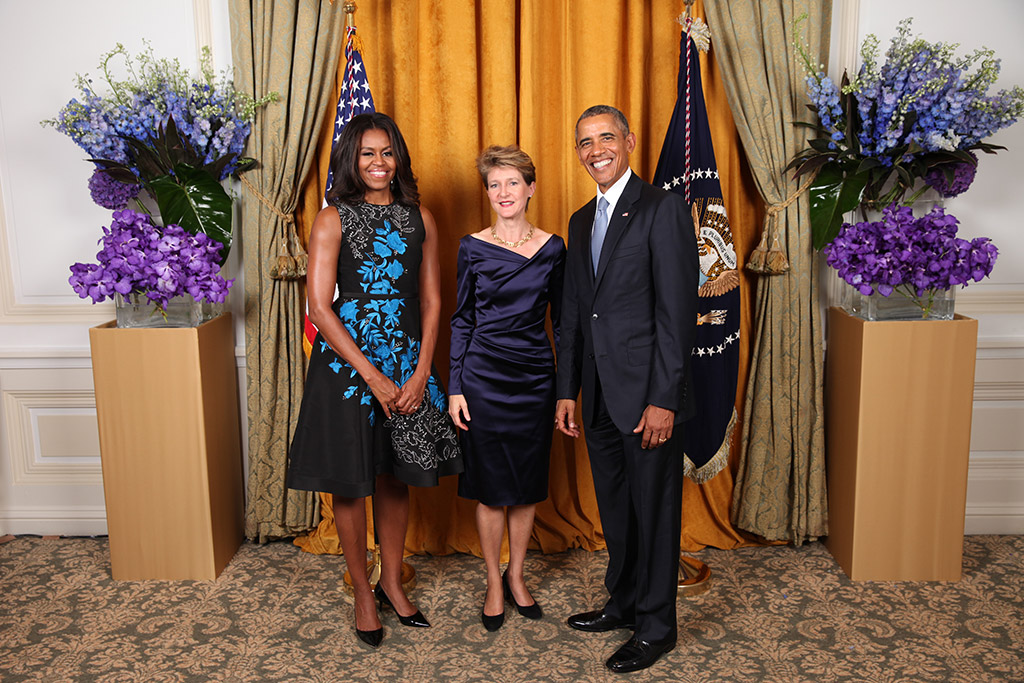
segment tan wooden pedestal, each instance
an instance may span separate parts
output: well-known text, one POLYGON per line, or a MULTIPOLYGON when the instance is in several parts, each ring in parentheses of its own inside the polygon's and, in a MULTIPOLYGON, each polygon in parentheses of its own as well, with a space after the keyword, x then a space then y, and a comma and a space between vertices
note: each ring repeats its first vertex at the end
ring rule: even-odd
POLYGON ((177 579, 215 579, 234 555, 243 538, 242 470, 233 330, 229 313, 195 328, 117 329, 113 322, 90 329, 90 337, 112 572, 114 580, 177 579))
POLYGON ((851 580, 924 580, 957 581, 961 575, 965 509, 978 321, 958 315, 953 321, 862 321, 837 308, 829 308, 825 395, 829 534, 825 544, 851 580))

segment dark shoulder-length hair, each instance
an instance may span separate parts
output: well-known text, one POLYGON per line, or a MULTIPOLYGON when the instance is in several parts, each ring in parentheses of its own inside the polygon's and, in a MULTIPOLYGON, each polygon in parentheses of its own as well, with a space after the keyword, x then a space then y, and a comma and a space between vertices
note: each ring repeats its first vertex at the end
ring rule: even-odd
POLYGON ((419 206, 419 196, 416 178, 413 173, 407 145, 397 125, 388 115, 378 112, 354 116, 345 126, 330 159, 330 164, 333 176, 333 185, 325 197, 330 204, 354 204, 363 200, 367 188, 358 171, 359 155, 363 134, 370 129, 382 130, 388 135, 397 169, 390 189, 395 201, 410 206, 419 206))

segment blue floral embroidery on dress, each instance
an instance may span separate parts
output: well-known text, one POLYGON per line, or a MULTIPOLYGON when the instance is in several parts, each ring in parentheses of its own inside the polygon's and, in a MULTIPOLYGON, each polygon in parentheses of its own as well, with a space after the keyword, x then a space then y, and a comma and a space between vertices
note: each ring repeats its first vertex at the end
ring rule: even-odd
MULTIPOLYGON (((385 376, 399 377, 398 384, 402 385, 410 379, 418 363, 420 345, 418 341, 408 339, 399 327, 404 298, 349 300, 342 301, 338 314, 350 335, 360 345, 360 349, 385 376)), ((357 271, 360 275, 363 291, 372 294, 394 294, 399 293, 393 282, 405 273, 404 266, 393 256, 405 254, 407 246, 400 232, 394 228, 390 220, 385 219, 383 226, 374 230, 372 250, 377 259, 364 259, 357 271)), ((338 374, 343 366, 348 368, 351 382, 341 397, 346 400, 358 396, 361 405, 371 405, 373 396, 366 385, 358 380, 356 370, 336 356, 330 367, 338 374)), ((446 399, 432 376, 428 384, 431 402, 446 412, 446 399)), ((320 353, 333 352, 326 342, 321 342, 320 353)), ((368 416, 372 425, 376 419, 372 410, 368 416)))

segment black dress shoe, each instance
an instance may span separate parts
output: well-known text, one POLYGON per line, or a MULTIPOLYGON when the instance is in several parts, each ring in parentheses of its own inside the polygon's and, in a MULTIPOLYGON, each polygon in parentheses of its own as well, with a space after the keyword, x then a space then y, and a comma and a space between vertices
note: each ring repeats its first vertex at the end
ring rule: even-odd
POLYGON ((430 627, 430 624, 418 609, 413 615, 405 616, 398 614, 380 583, 377 583, 374 593, 380 603, 381 609, 386 605, 393 609, 398 617, 401 624, 405 626, 418 627, 430 627))
POLYGON ((658 660, 662 655, 674 649, 676 642, 676 638, 670 638, 663 641, 649 642, 632 637, 613 654, 606 662, 607 668, 616 673, 625 673, 637 671, 648 668, 658 660))
POLYGON ((383 635, 383 627, 380 627, 374 630, 365 630, 356 629, 356 633, 360 640, 374 648, 378 647, 382 641, 383 635))
POLYGON ((536 600, 530 605, 519 605, 514 596, 507 581, 507 572, 502 574, 502 581, 505 599, 516 607, 519 614, 529 619, 537 620, 541 619, 543 615, 542 610, 536 600))
POLYGON ((505 613, 503 608, 502 612, 496 615, 487 615, 485 612, 481 611, 481 620, 486 630, 490 632, 497 631, 503 625, 505 617, 505 613))
POLYGON ((577 630, 592 632, 604 632, 616 629, 627 628, 631 629, 635 626, 633 622, 610 616, 602 609, 574 615, 569 617, 567 621, 568 625, 577 630))

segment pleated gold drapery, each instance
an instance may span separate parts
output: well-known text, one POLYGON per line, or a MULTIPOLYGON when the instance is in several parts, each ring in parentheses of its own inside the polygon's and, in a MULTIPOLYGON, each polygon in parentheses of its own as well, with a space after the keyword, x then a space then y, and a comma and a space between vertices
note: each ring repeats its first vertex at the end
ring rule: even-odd
POLYGON ((739 527, 768 539, 802 543, 828 534, 824 452, 823 387, 823 354, 816 265, 809 228, 809 201, 791 174, 783 173, 787 162, 806 145, 807 129, 793 125, 796 120, 808 121, 803 71, 793 50, 795 21, 806 14, 799 26, 815 62, 824 62, 828 52, 832 0, 706 0, 711 26, 716 30, 718 54, 728 96, 758 189, 768 204, 779 208, 778 221, 779 240, 791 266, 789 272, 762 277, 758 283, 755 306, 754 351, 743 425, 743 435, 731 519, 739 527))
MULTIPOLYGON (((623 109, 639 139, 630 166, 644 178, 652 178, 675 99, 682 2, 640 2, 624 0, 580 0, 548 3, 509 0, 481 3, 468 0, 438 3, 427 0, 360 1, 355 21, 377 110, 393 115, 409 144, 424 203, 437 218, 440 240, 443 309, 436 363, 443 377, 447 375, 448 321, 455 305, 456 252, 459 238, 492 223, 492 213, 473 163, 476 156, 486 145, 517 143, 533 157, 539 175, 528 217, 541 228, 565 237, 569 214, 592 197, 595 185, 574 155, 572 129, 577 117, 587 106, 604 102, 623 109)), ((532 546, 548 553, 574 547, 597 549, 604 546, 585 444, 556 434, 552 448, 549 499, 538 506, 532 546)), ((745 163, 713 58, 715 39, 712 35, 712 59, 702 56, 702 70, 723 191, 741 261, 756 240, 763 208, 745 163)), ((435 489, 413 489, 407 551, 413 553, 478 552, 473 502, 457 498, 455 477, 435 489)), ((728 522, 733 473, 728 469, 704 486, 685 482, 683 548, 693 550, 709 545, 726 549, 749 543, 728 522)), ((320 169, 308 179, 299 220, 306 234, 321 204, 330 138, 322 136, 320 169)), ((325 518, 317 531, 298 542, 312 552, 339 552, 328 505, 321 508, 325 518)), ((742 395, 748 355, 742 352, 738 395, 742 395)), ((742 293, 744 309, 749 308, 751 284, 745 275, 742 293)), ((741 338, 750 338, 746 314, 741 338)), ((330 121, 334 110, 323 112, 330 121)))
POLYGON ((239 89, 260 98, 277 91, 281 98, 259 111, 246 150, 261 166, 245 175, 244 207, 239 228, 244 253, 247 398, 249 425, 249 472, 245 527, 247 537, 261 541, 293 535, 308 529, 316 513, 316 496, 284 487, 288 441, 298 413, 305 365, 303 351, 294 343, 301 338, 304 301, 300 281, 270 279, 270 268, 288 238, 289 222, 298 205, 303 181, 315 163, 322 116, 318 113, 331 105, 329 99, 345 23, 326 0, 230 0, 231 28, 236 80, 239 89))

